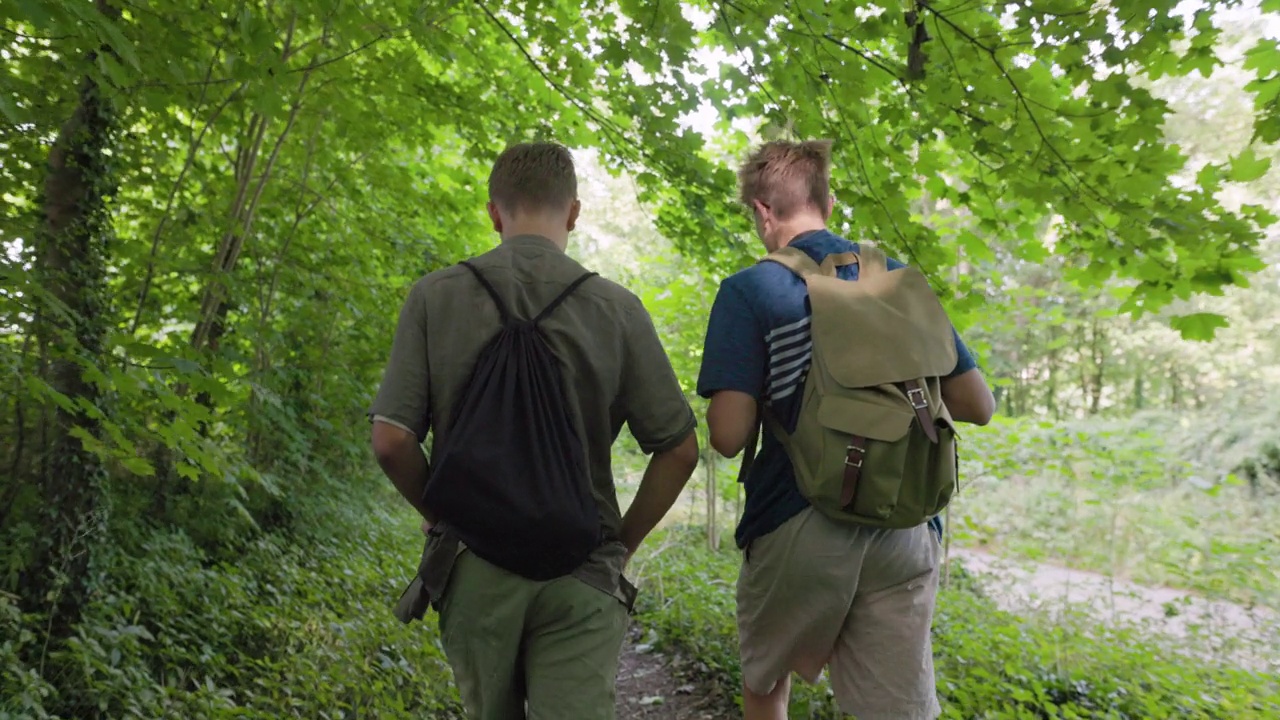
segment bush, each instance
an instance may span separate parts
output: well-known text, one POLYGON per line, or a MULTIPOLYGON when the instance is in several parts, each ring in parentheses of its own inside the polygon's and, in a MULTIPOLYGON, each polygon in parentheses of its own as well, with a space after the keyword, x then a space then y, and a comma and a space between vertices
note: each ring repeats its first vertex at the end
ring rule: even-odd
MULTIPOLYGON (((1082 618, 1019 617, 998 609, 966 574, 952 572, 952 583, 940 593, 934 628, 935 658, 939 692, 946 718, 966 719, 1079 718, 1192 718, 1218 720, 1280 717, 1280 682, 1275 678, 1193 660, 1183 660, 1133 629, 1102 630, 1086 626, 1082 618)), ((736 552, 708 552, 693 531, 671 530, 654 539, 654 549, 636 560, 642 585, 637 620, 655 631, 663 644, 697 659, 705 679, 726 694, 737 695, 740 686, 732 589, 739 564, 736 552)), ((791 712, 795 718, 839 718, 826 685, 795 684, 791 712)))
POLYGON ((1002 421, 967 431, 962 450, 961 488, 950 509, 954 540, 964 546, 989 546, 1002 553, 1058 562, 1149 585, 1172 585, 1245 604, 1274 605, 1280 596, 1280 573, 1272 561, 1280 547, 1274 528, 1280 520, 1280 506, 1228 472, 1229 463, 1215 466, 1191 451, 1196 430, 1213 419, 1202 416, 1193 422, 1145 417, 1124 421, 1080 421, 1057 423, 1030 420, 1002 421))
POLYGON ((214 558, 179 530, 145 528, 135 522, 113 529, 113 545, 103 549, 94 569, 101 580, 73 638, 62 651, 41 660, 42 623, 38 617, 20 617, 10 598, 0 595, 0 699, 0 718, 250 718, 459 717, 457 699, 432 620, 404 627, 390 612, 417 563, 419 531, 411 516, 381 509, 396 502, 381 492, 366 500, 316 498, 299 511, 307 532, 264 534, 244 543, 234 559, 214 558))

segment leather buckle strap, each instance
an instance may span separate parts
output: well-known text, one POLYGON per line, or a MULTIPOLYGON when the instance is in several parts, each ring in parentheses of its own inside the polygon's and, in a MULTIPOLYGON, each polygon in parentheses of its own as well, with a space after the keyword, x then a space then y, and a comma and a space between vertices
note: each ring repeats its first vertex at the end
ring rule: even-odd
POLYGON ((858 485, 862 472, 862 468, 866 453, 867 438, 855 435, 850 438, 847 449, 840 501, 842 508, 849 509, 852 505, 856 497, 858 485))
POLYGON ((932 443, 937 444, 939 440, 934 418, 929 408, 927 392, 918 380, 910 380, 899 384, 900 389, 902 389, 915 412, 923 431, 932 443))
POLYGON ((923 389, 919 387, 909 387, 907 393, 908 399, 914 409, 924 409, 928 407, 927 400, 923 389))

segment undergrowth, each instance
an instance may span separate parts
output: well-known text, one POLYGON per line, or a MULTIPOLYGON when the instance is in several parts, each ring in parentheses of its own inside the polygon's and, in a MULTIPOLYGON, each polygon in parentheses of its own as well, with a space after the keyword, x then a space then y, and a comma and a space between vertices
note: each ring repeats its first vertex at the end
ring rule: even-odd
POLYGON ((1211 421, 1211 417, 1165 419, 1166 428, 1141 417, 1133 420, 1053 423, 1030 420, 1004 421, 966 431, 962 453, 962 483, 950 513, 956 543, 1095 571, 1147 585, 1167 585, 1195 590, 1208 596, 1280 608, 1280 573, 1273 560, 1280 551, 1280 498, 1270 486, 1252 486, 1232 471, 1240 459, 1224 443, 1217 454, 1197 450, 1193 429, 1211 421))
POLYGON ((113 529, 111 542, 94 562, 98 580, 94 596, 66 649, 44 654, 42 619, 20 616, 11 596, 0 597, 0 718, 170 718, 192 720, 235 718, 459 718, 456 694, 435 633, 434 616, 405 627, 390 612, 416 566, 420 535, 410 514, 398 512, 399 500, 382 493, 353 493, 341 501, 304 503, 295 532, 262 534, 214 557, 181 531, 148 527, 133 519, 113 529))
MULTIPOLYGON (((970 578, 953 570, 949 586, 940 592, 934 628, 934 650, 939 693, 946 718, 970 720, 1062 718, 1244 720, 1280 717, 1280 680, 1226 667, 1180 659, 1135 630, 1090 628, 1087 633, 1074 623, 1031 616, 1016 616, 998 609, 970 578)), ((635 567, 642 583, 636 619, 657 634, 661 643, 694 659, 703 681, 736 698, 740 687, 733 591, 739 556, 731 550, 715 552, 706 549, 697 532, 672 528, 650 542, 653 549, 637 559, 635 567)), ((795 684, 791 709, 792 718, 839 718, 826 685, 795 684)))

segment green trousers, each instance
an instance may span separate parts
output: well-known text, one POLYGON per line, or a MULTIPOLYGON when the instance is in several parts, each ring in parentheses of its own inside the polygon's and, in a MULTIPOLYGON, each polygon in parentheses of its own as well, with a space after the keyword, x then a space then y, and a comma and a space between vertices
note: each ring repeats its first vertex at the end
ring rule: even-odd
POLYGON ((627 610, 617 599, 570 576, 540 583, 509 573, 466 551, 458 557, 439 605, 440 635, 468 716, 474 720, 614 720, 615 687, 620 652, 628 622, 627 610))

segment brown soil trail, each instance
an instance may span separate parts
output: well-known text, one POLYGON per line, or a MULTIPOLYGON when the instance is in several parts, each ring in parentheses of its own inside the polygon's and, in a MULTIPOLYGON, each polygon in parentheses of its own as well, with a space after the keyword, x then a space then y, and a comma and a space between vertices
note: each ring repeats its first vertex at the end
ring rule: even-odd
POLYGON ((637 626, 629 634, 621 658, 617 683, 616 720, 718 720, 740 717, 740 714, 722 694, 685 678, 691 675, 689 663, 681 658, 666 655, 648 644, 637 626))

